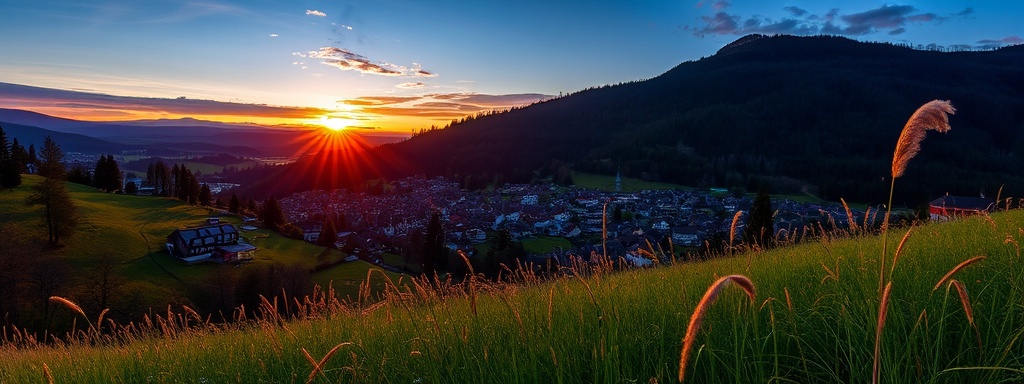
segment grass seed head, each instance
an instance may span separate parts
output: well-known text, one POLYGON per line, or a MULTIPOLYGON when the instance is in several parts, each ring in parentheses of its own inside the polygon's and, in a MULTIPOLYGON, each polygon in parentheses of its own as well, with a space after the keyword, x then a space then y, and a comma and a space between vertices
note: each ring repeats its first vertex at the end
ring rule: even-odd
POLYGON ((698 304, 690 320, 683 340, 684 344, 681 352, 680 365, 678 379, 681 383, 685 376, 685 369, 696 335, 699 330, 702 321, 708 309, 722 289, 731 282, 741 287, 748 296, 752 303, 755 299, 755 287, 751 280, 745 276, 741 275, 731 275, 720 278, 711 284, 698 304))
POLYGON ((927 130, 935 130, 939 132, 948 132, 951 128, 948 122, 948 114, 954 114, 955 110, 949 101, 933 100, 921 106, 910 118, 903 129, 897 143, 892 162, 892 178, 898 178, 903 174, 909 161, 915 156, 920 149, 920 142, 924 139, 927 130))

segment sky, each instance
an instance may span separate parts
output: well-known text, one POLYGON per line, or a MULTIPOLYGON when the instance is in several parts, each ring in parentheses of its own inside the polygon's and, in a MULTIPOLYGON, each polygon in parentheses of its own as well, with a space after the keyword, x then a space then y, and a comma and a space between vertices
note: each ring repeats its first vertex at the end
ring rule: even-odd
POLYGON ((863 41, 880 41, 979 49, 1024 43, 1019 17, 1024 14, 1024 1, 974 1, 924 0, 899 2, 804 0, 573 1, 531 0, 241 1, 3 0, 0 11, 0 108, 16 108, 82 120, 128 120, 190 117, 209 120, 269 124, 318 124, 402 135, 478 112, 524 105, 586 88, 656 77, 683 62, 713 55, 719 48, 746 34, 841 35, 863 41))

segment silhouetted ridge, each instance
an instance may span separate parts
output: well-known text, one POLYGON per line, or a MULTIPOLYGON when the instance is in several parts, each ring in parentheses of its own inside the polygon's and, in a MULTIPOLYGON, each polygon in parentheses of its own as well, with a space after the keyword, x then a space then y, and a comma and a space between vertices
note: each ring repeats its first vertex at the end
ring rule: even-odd
POLYGON ((840 37, 745 36, 708 58, 682 64, 653 79, 586 90, 505 113, 473 118, 378 149, 415 167, 383 169, 387 178, 418 174, 518 182, 544 180, 564 166, 581 171, 613 175, 620 168, 625 176, 690 185, 755 190, 762 184, 777 192, 814 193, 826 198, 879 203, 887 196, 889 162, 903 123, 920 104, 935 99, 951 100, 959 112, 952 119, 953 131, 925 143, 921 161, 911 165, 896 191, 898 201, 925 202, 942 193, 973 195, 983 192, 992 194, 1005 183, 1004 195, 1024 196, 1024 176, 1019 158, 1024 157, 1024 50, 1014 47, 982 52, 942 52, 918 50, 888 43, 864 43, 840 37))

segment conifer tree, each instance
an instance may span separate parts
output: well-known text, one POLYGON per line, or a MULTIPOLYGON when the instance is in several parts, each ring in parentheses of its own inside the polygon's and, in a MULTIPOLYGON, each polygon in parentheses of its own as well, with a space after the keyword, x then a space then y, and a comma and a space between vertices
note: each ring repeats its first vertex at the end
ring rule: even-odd
POLYGON ((325 219, 318 237, 318 244, 330 248, 334 248, 334 245, 337 241, 337 230, 333 220, 328 217, 325 219))
POLYGON ((424 259, 428 259, 432 260, 435 267, 440 270, 447 270, 448 266, 448 250, 445 244, 445 236, 443 227, 440 218, 440 213, 435 211, 432 215, 426 230, 426 236, 424 248, 424 259))
POLYGON ((764 248, 771 247, 774 234, 773 212, 770 197, 764 188, 761 188, 757 194, 750 212, 743 234, 744 242, 764 248))
POLYGON ((210 205, 212 199, 212 195, 211 191, 209 187, 206 183, 203 183, 198 194, 198 201, 200 205, 205 207, 210 205))
POLYGON ((284 215, 280 206, 276 199, 274 197, 270 197, 264 205, 263 209, 262 220, 265 227, 272 230, 278 230, 285 222, 284 215))
POLYGON ((228 207, 228 211, 235 214, 238 214, 240 210, 240 202, 238 197, 236 194, 232 194, 228 207))
POLYGON ((26 203, 30 205, 42 205, 44 218, 48 234, 47 238, 50 245, 56 246, 60 244, 62 240, 72 235, 78 222, 77 208, 72 200, 65 184, 65 175, 62 149, 49 137, 45 137, 42 152, 42 162, 39 173, 46 178, 43 181, 32 187, 33 192, 26 198, 26 203))
POLYGON ((10 145, 1 126, 0 128, 0 188, 14 188, 21 184, 21 176, 17 165, 12 157, 10 149, 10 145))

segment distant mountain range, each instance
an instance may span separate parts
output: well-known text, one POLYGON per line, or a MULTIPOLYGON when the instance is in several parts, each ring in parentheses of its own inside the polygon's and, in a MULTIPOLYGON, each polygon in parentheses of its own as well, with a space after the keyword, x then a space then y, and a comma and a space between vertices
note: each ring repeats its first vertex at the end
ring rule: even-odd
MULTIPOLYGON (((933 99, 951 100, 958 111, 951 119, 952 131, 947 134, 931 134, 897 186, 897 199, 911 205, 945 193, 995 196, 1000 186, 1005 184, 1004 196, 1024 196, 1024 45, 983 52, 946 52, 922 51, 885 43, 865 43, 839 37, 750 36, 725 46, 713 56, 680 65, 653 79, 590 89, 505 113, 475 118, 377 149, 365 162, 389 178, 416 174, 524 182, 553 175, 564 167, 587 172, 623 175, 695 186, 737 188, 752 191, 764 186, 774 193, 813 193, 825 198, 880 203, 887 198, 892 153, 904 123, 919 106, 933 99)), ((282 174, 281 181, 311 177, 316 168, 299 164, 282 174)), ((310 163, 325 164, 324 158, 310 163)))
MULTIPOLYGON (((124 150, 145 149, 150 155, 165 156, 187 153, 222 153, 251 157, 284 157, 297 156, 306 144, 305 136, 311 129, 273 127, 253 124, 232 124, 188 118, 108 122, 81 121, 56 117, 29 111, 0 108, 0 123, 9 137, 19 137, 19 143, 27 147, 31 142, 39 148, 45 136, 50 135, 66 152, 101 153, 119 153, 124 150)), ((366 139, 376 144, 380 144, 399 140, 391 137, 370 137, 366 139)))

